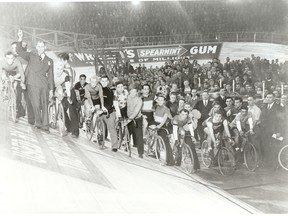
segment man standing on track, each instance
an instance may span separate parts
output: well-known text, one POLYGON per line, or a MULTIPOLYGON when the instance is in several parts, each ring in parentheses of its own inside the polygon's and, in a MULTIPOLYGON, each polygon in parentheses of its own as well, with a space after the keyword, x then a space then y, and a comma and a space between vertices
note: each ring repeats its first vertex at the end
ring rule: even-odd
POLYGON ((47 56, 45 54, 46 47, 44 41, 38 41, 36 47, 38 53, 27 52, 23 50, 22 45, 23 34, 22 30, 18 30, 18 34, 17 53, 24 59, 28 62, 27 69, 26 67, 25 74, 26 81, 25 83, 27 86, 28 95, 32 105, 35 118, 29 119, 29 123, 33 125, 34 124, 37 129, 42 129, 44 132, 49 133, 48 106, 49 96, 51 97, 53 94, 54 83, 53 66, 53 60, 47 56))

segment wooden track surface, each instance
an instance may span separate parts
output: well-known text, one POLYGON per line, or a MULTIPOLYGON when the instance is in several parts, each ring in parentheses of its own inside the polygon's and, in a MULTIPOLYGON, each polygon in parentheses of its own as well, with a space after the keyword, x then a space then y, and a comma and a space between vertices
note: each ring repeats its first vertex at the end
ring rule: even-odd
POLYGON ((0 213, 115 213, 119 214, 126 213, 142 213, 157 214, 172 213, 183 214, 187 213, 200 214, 226 214, 255 213, 257 210, 216 187, 196 175, 187 175, 177 168, 161 166, 152 158, 138 159, 135 148, 130 159, 125 151, 120 151, 116 153, 111 151, 110 144, 106 142, 107 149, 102 150, 91 142, 87 141, 83 132, 79 139, 74 139, 68 136, 61 138, 57 130, 51 130, 51 134, 46 134, 28 125, 27 119, 21 119, 17 124, 9 121, 6 106, 8 105, 1 102, 0 128, 0 213))

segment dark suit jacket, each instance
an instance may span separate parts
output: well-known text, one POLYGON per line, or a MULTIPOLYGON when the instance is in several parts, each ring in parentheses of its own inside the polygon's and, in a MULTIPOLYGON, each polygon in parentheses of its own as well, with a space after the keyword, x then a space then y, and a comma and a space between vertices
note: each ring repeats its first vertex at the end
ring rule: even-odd
POLYGON ((22 42, 18 42, 17 45, 17 52, 19 56, 26 60, 28 63, 27 67, 25 71, 25 76, 26 80, 25 84, 32 85, 30 86, 49 88, 49 90, 53 90, 54 86, 53 62, 53 60, 52 59, 45 55, 44 60, 40 61, 39 55, 35 53, 29 52, 24 51, 22 47, 22 42))
POLYGON ((209 113, 212 108, 212 101, 208 101, 208 103, 206 107, 204 105, 203 100, 199 100, 195 105, 194 109, 196 109, 201 113, 201 117, 198 121, 199 124, 203 124, 201 123, 206 120, 209 116, 209 113))
POLYGON ((276 133, 277 132, 281 132, 279 131, 280 121, 279 114, 281 111, 280 105, 275 102, 274 103, 271 109, 269 111, 267 103, 264 107, 263 106, 261 117, 261 128, 265 129, 264 130, 263 133, 265 133, 270 136, 270 134, 276 133))
POLYGON ((225 108, 226 106, 226 98, 225 96, 223 100, 220 95, 214 100, 216 101, 220 104, 222 108, 225 108))

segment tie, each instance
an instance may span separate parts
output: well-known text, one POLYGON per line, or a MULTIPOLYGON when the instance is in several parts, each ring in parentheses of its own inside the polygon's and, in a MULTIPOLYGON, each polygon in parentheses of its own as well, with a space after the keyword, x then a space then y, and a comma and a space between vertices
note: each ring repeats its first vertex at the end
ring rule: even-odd
POLYGON ((268 105, 268 110, 272 109, 271 108, 271 104, 268 105))
POLYGON ((207 103, 206 99, 204 102, 204 106, 206 107, 207 103))
POLYGON ((40 54, 39 58, 41 62, 42 60, 42 58, 40 54))

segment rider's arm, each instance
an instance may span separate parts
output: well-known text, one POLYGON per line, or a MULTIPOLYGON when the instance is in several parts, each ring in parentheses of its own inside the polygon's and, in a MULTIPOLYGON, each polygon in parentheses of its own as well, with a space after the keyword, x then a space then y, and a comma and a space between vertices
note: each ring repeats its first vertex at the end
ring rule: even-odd
POLYGON ((119 119, 121 116, 121 112, 120 111, 119 104, 118 100, 114 100, 113 103, 116 113, 116 115, 119 119))
POLYGON ((242 132, 241 122, 238 120, 236 120, 236 126, 239 132, 242 132))
POLYGON ((17 42, 16 49, 16 51, 20 57, 21 57, 28 62, 29 62, 31 54, 30 52, 24 51, 23 47, 22 46, 22 38, 21 41, 17 42))
POLYGON ((85 91, 85 98, 87 98, 89 105, 90 103, 91 109, 93 106, 93 102, 92 102, 90 93, 88 87, 87 86, 89 85, 86 85, 85 89, 84 87, 85 91))
POLYGON ((223 122, 225 132, 228 137, 231 138, 231 136, 228 124, 227 120, 225 119, 223 122))
POLYGON ((208 129, 209 133, 214 144, 215 142, 216 144, 216 141, 213 129, 213 124, 212 123, 207 121, 207 124, 206 122, 208 129))
POLYGON ((250 130, 251 131, 252 130, 253 132, 253 121, 252 117, 250 117, 248 118, 248 122, 250 130))
POLYGON ((15 63, 17 66, 17 75, 16 73, 15 78, 21 78, 21 82, 24 83, 25 81, 24 69, 21 63, 18 59, 15 59, 15 63))
POLYGON ((188 123, 188 126, 191 136, 194 137, 194 131, 193 124, 192 123, 188 123))
POLYGON ((178 140, 178 126, 173 124, 173 136, 175 141, 178 140))
POLYGON ((103 89, 101 84, 98 84, 99 94, 101 105, 102 110, 104 107, 104 100, 103 93, 103 89))
POLYGON ((168 116, 168 115, 169 114, 165 113, 161 123, 158 125, 156 126, 159 128, 160 128, 166 123, 168 116))

